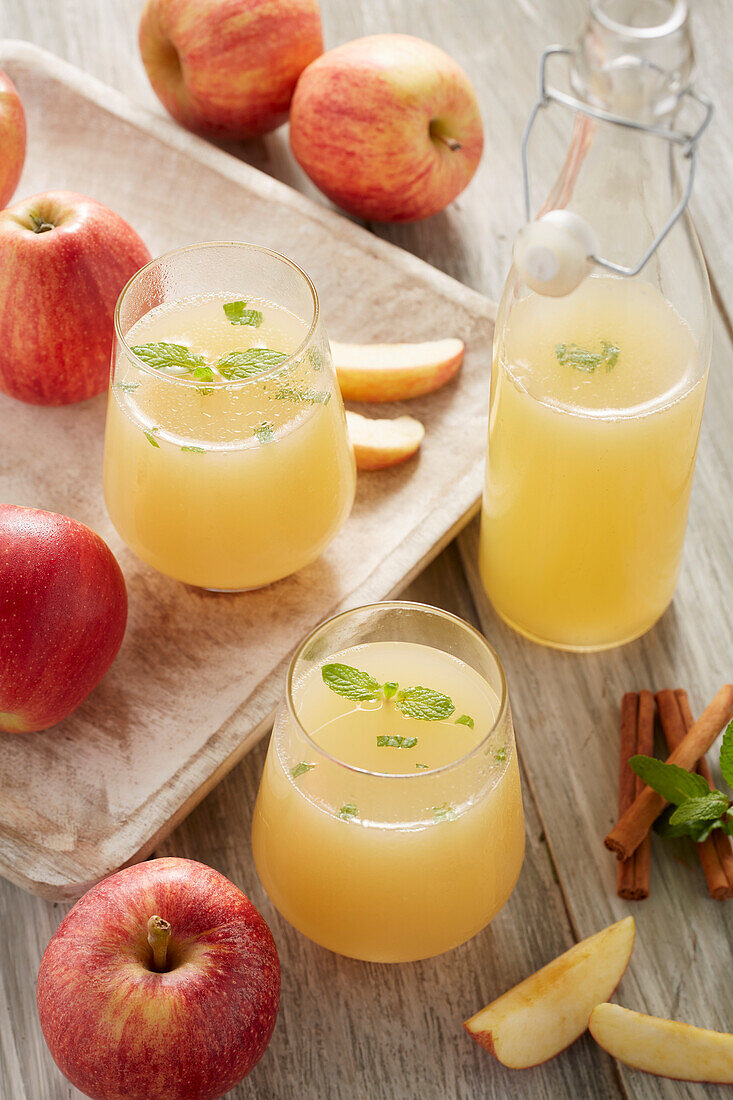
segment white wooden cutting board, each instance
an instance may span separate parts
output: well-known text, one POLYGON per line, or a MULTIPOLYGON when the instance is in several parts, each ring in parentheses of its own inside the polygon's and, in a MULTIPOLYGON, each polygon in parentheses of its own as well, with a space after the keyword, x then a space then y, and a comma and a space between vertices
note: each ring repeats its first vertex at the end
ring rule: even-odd
MULTIPOLYGON (((73 715, 50 731, 22 737, 0 734, 0 874, 49 899, 72 898, 117 867, 149 853, 265 731, 281 692, 287 655, 315 623, 345 607, 385 598, 402 588, 471 516, 480 493, 485 439, 493 306, 483 297, 233 157, 148 112, 64 62, 26 43, 0 42, 0 65, 16 82, 25 106, 29 131, 28 161, 16 197, 59 188, 81 191, 109 205, 133 225, 154 253, 203 240, 245 240, 286 252, 311 275, 319 291, 327 332, 340 340, 421 340, 457 334, 466 341, 467 355, 459 379, 437 394, 409 402, 409 412, 424 421, 428 435, 418 459, 393 470, 360 476, 355 508, 347 526, 318 563, 267 590, 236 596, 213 595, 185 587, 150 570, 125 548, 107 518, 100 487, 105 397, 72 407, 45 410, 0 396, 0 500, 57 511, 87 523, 105 538, 120 561, 129 590, 129 626, 119 657, 101 684, 73 715)), ((408 404, 368 410, 398 416, 408 404)))

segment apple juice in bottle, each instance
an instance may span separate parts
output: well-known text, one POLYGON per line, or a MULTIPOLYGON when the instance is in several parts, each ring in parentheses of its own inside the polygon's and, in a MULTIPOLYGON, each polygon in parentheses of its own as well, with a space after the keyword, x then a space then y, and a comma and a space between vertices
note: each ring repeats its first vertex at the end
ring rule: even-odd
MULTIPOLYGON (((684 138, 668 137, 670 131, 682 134, 692 59, 685 4, 595 0, 579 49, 570 55, 569 78, 578 102, 570 151, 541 218, 522 230, 498 313, 491 384, 489 437, 480 544, 480 571, 485 588, 498 613, 513 627, 535 641, 565 649, 596 650, 626 643, 649 629, 671 602, 679 569, 710 357, 710 294, 702 255, 686 209, 660 243, 658 238, 678 200, 669 171, 685 151, 684 138), (646 249, 653 250, 641 267, 637 261, 646 249)), ((687 147, 694 152, 698 132, 687 147)))

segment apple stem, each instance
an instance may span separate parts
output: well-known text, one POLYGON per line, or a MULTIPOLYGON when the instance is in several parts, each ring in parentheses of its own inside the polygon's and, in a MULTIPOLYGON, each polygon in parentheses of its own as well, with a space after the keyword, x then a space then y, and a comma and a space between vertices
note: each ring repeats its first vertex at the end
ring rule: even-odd
POLYGON ((147 922, 147 936, 148 942, 153 952, 153 963, 155 970, 162 971, 166 968, 167 960, 167 950, 172 928, 169 922, 154 914, 147 922))
POLYGON ((53 230, 56 226, 46 221, 40 216, 32 214, 31 217, 33 224, 34 233, 41 233, 53 230))
POLYGON ((461 143, 455 139, 446 135, 436 132, 434 132, 432 136, 437 140, 441 142, 454 152, 460 150, 462 147, 461 143))

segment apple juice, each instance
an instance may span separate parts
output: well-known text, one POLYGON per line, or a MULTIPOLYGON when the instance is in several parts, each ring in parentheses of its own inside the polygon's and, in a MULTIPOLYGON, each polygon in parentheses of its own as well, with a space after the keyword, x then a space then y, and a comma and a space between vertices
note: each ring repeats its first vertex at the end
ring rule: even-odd
POLYGON ((190 584, 218 590, 238 590, 262 586, 290 574, 317 558, 349 514, 355 487, 354 459, 346 434, 343 407, 325 346, 312 345, 293 359, 308 337, 307 323, 287 309, 265 299, 216 293, 171 300, 149 310, 126 334, 125 343, 138 357, 120 354, 108 404, 104 469, 105 498, 110 515, 123 540, 144 560, 163 573, 190 584))
POLYGON ((315 665, 290 686, 295 715, 285 706, 277 717, 254 814, 253 845, 258 874, 278 910, 299 930, 318 943, 344 955, 372 961, 395 962, 429 957, 462 943, 488 924, 508 898, 519 875, 524 853, 524 818, 511 718, 490 684, 473 668, 452 654, 414 641, 373 641, 348 648, 315 665), (380 688, 372 699, 345 698, 325 682, 331 668, 354 669, 380 688), (425 685, 439 704, 430 720, 417 717, 411 698, 424 699, 425 685))
POLYGON ((567 297, 553 298, 532 294, 514 302, 503 340, 496 346, 491 388, 489 443, 480 545, 480 567, 484 586, 497 611, 513 627, 536 641, 565 648, 592 649, 622 644, 644 633, 665 610, 673 595, 679 568, 708 372, 689 326, 652 284, 598 275, 587 279, 567 297))

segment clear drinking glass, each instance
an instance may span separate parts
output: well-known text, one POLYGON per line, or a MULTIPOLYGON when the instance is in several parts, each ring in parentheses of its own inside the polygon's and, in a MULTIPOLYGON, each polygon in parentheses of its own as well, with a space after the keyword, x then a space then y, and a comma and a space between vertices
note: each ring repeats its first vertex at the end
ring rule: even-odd
POLYGON ((499 658, 484 638, 469 625, 445 611, 415 603, 393 602, 367 606, 338 615, 317 627, 301 644, 290 664, 284 700, 276 718, 254 814, 253 845, 256 867, 265 888, 281 914, 307 937, 337 953, 368 961, 403 962, 443 953, 473 936, 495 916, 511 894, 521 869, 525 838, 520 780, 505 677, 499 658), (328 689, 323 678, 324 665, 345 664, 369 673, 387 688, 388 698, 348 700, 328 689), (397 709, 402 690, 418 685, 443 693, 455 710, 441 722, 407 718, 397 709))
POLYGON ((163 573, 190 584, 216 590, 244 590, 262 586, 293 573, 317 558, 347 519, 355 492, 355 464, 316 291, 309 277, 287 258, 262 247, 239 243, 209 243, 172 251, 142 268, 123 289, 117 307, 104 455, 104 490, 108 511, 121 537, 142 559, 163 573))

